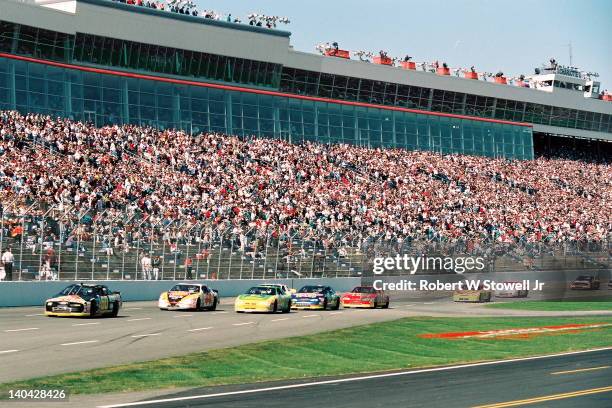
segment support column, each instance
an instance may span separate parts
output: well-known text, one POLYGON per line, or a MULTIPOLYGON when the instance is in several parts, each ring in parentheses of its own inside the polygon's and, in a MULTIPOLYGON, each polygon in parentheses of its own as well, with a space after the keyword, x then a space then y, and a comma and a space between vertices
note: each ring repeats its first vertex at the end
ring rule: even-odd
POLYGON ((123 78, 122 81, 122 96, 121 94, 122 105, 121 109, 122 115, 122 123, 130 123, 129 101, 128 82, 128 78, 123 78))
POLYGON ((65 69, 62 76, 63 78, 63 82, 64 104, 64 109, 66 117, 72 117, 72 85, 70 79, 70 75, 65 69))
POLYGON ((9 105, 12 110, 16 110, 16 92, 15 69, 15 61, 7 60, 9 77, 8 80, 9 81, 8 85, 9 89, 9 105))
POLYGON ((226 115, 225 113, 226 123, 226 130, 227 134, 232 135, 233 133, 233 118, 232 113, 233 115, 232 100, 232 93, 228 91, 225 91, 225 99, 224 97, 226 109, 225 108, 226 115))

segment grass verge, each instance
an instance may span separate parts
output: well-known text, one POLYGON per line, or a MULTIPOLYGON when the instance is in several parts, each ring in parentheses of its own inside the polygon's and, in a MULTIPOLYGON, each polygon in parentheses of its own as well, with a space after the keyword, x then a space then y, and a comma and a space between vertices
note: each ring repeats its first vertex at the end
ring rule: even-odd
POLYGON ((528 301, 507 302, 499 303, 492 303, 486 306, 490 308, 501 309, 525 310, 540 311, 612 311, 612 298, 604 298, 604 299, 584 301, 558 300, 528 301))
POLYGON ((499 359, 612 346, 612 326, 583 332, 510 339, 422 339, 418 334, 518 328, 579 323, 612 323, 612 317, 565 318, 517 317, 487 318, 428 318, 409 318, 333 331, 314 335, 269 341, 157 360, 9 383, 0 384, 0 395, 6 395, 8 389, 66 389, 74 394, 89 394, 109 392, 137 391, 181 387, 207 386, 242 383, 383 371, 499 359))

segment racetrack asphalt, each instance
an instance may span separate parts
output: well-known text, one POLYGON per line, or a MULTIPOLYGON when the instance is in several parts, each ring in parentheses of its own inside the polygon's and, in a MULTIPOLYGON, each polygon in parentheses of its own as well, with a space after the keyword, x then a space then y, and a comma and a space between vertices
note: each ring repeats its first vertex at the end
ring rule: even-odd
POLYGON ((233 311, 233 299, 224 298, 216 312, 178 312, 160 311, 154 302, 127 302, 117 318, 52 318, 44 316, 42 307, 12 308, 0 309, 0 366, 12 368, 0 370, 0 383, 23 379, 154 359, 266 340, 297 336, 412 316, 571 316, 612 315, 612 311, 604 312, 540 312, 486 308, 480 304, 454 303, 448 299, 420 300, 392 302, 390 309, 343 309, 336 311, 293 311, 288 314, 238 314, 233 311))
POLYGON ((188 391, 156 398, 151 401, 142 401, 136 404, 116 404, 111 407, 166 408, 193 407, 222 408, 252 408, 331 406, 342 408, 400 407, 454 408, 467 407, 498 408, 516 406, 559 407, 612 407, 612 349, 603 350, 541 358, 528 358, 507 362, 491 362, 368 376, 330 380, 310 383, 275 383, 217 388, 192 389, 188 391))

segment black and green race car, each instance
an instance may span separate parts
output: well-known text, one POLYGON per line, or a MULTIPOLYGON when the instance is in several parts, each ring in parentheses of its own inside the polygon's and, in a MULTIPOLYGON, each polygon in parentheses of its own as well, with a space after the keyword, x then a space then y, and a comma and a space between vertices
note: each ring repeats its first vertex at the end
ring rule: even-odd
POLYGON ((292 295, 292 308, 297 309, 321 309, 323 310, 328 309, 335 310, 339 309, 340 303, 340 296, 336 293, 334 289, 329 286, 321 285, 309 285, 303 287, 298 291, 292 295))

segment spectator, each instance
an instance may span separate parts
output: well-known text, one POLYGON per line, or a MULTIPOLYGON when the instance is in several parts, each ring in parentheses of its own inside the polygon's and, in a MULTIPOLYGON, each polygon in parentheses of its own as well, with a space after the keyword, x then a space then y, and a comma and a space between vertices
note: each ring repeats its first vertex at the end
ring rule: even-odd
POLYGON ((191 258, 187 256, 184 262, 186 276, 185 279, 190 280, 194 279, 193 278, 192 274, 193 266, 193 262, 191 258))
POLYGON ((151 280, 152 276, 151 274, 152 270, 152 266, 151 259, 149 255, 145 253, 145 254, 142 255, 141 262, 141 267, 143 276, 143 280, 151 280))
POLYGON ((2 262, 4 266, 5 276, 5 280, 8 281, 12 281, 12 277, 14 258, 11 247, 8 247, 2 255, 2 262))

